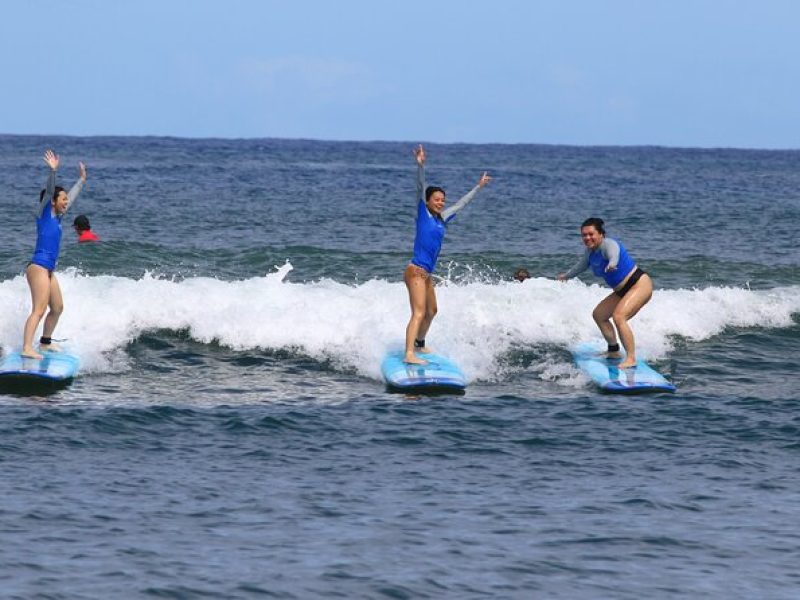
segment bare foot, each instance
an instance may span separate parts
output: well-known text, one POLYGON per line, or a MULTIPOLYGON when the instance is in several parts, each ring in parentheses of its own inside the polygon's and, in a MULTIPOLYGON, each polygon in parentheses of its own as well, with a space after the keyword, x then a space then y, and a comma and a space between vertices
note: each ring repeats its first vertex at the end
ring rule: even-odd
POLYGON ((24 348, 20 353, 21 357, 40 360, 44 358, 43 356, 31 348, 24 348))
POLYGON ((411 364, 425 365, 429 363, 425 360, 416 356, 416 355, 412 353, 410 354, 406 354, 403 360, 404 363, 411 364))
POLYGON ((39 346, 40 350, 48 352, 60 352, 62 351, 61 347, 57 344, 52 342, 49 344, 40 344, 39 346))
POLYGON ((632 368, 636 366, 637 362, 635 358, 628 357, 617 365, 617 368, 622 369, 632 368))

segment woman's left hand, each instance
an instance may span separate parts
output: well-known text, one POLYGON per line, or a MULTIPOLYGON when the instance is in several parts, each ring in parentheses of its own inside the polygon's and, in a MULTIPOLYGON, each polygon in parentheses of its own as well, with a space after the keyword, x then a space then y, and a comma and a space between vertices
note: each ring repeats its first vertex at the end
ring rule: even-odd
POLYGON ((87 173, 85 164, 83 162, 79 162, 79 175, 81 180, 86 181, 87 177, 87 173))
POLYGON ((478 183, 478 187, 482 188, 490 182, 492 178, 488 175, 488 172, 484 172, 481 177, 478 183))
POLYGON ((426 153, 421 143, 419 146, 413 150, 415 158, 418 165, 423 166, 426 160, 426 153))

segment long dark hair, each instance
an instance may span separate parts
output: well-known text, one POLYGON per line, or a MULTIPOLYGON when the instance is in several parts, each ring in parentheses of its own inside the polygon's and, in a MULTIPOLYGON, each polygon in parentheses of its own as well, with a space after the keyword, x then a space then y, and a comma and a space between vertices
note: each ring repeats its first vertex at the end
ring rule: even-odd
POLYGON ((588 218, 582 223, 581 228, 588 226, 593 226, 600 234, 605 235, 604 223, 603 219, 595 217, 588 218))

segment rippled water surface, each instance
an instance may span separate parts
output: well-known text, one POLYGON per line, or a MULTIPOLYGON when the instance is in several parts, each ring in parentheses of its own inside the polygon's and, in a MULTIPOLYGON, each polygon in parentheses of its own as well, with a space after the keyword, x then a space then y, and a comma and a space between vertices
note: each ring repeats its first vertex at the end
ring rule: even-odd
POLYGON ((792 232, 800 214, 800 152, 477 145, 429 145, 428 181, 446 186, 451 203, 472 186, 485 168, 496 178, 449 228, 439 266, 439 309, 428 341, 461 363, 470 383, 464 396, 407 396, 386 391, 378 370, 383 352, 400 344, 409 310, 401 275, 413 244, 414 186, 413 144, 127 138, 48 138, 0 136, 0 183, 8 233, 0 245, 0 342, 6 352, 18 345, 30 298, 21 272, 34 244, 33 206, 45 173, 39 155, 50 145, 62 155, 61 177, 69 185, 78 159, 88 162, 89 182, 75 209, 88 215, 102 243, 78 246, 66 226, 58 274, 67 304, 57 332, 82 360, 81 374, 65 389, 0 392, 0 587, 8 598, 796 598, 800 589, 798 520, 800 437, 798 355, 800 344, 800 258, 792 232), (551 277, 571 265, 582 250, 577 227, 589 215, 601 216, 655 280, 655 294, 633 323, 641 352, 679 388, 675 394, 626 397, 600 394, 572 363, 569 347, 597 336, 590 310, 608 292, 589 277, 560 284, 551 277), (520 285, 509 278, 522 265, 534 276, 520 285))

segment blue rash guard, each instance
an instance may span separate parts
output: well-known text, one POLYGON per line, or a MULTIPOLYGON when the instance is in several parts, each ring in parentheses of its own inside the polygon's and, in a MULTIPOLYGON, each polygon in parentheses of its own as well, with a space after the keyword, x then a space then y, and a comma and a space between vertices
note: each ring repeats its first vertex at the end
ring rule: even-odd
MULTIPOLYGON (((47 181, 46 188, 38 209, 36 221, 37 225, 37 239, 35 249, 30 262, 51 271, 55 269, 60 250, 60 245, 62 234, 62 220, 64 213, 60 215, 56 214, 53 208, 52 200, 55 188, 56 171, 51 171, 47 181)), ((69 192, 67 205, 68 209, 80 193, 84 181, 79 179, 69 192)))
POLYGON ((55 215, 53 209, 49 207, 37 218, 37 242, 31 262, 45 268, 50 271, 55 269, 59 253, 62 233, 61 215, 55 215))
POLYGON ((627 276, 634 270, 636 263, 630 256, 622 243, 615 239, 605 238, 596 251, 587 249, 582 259, 566 273, 564 277, 568 279, 590 267, 594 275, 603 278, 611 289, 618 287, 627 276), (610 264, 617 268, 607 271, 605 268, 610 264))
MULTIPOLYGON (((438 258, 446 229, 447 223, 441 217, 432 215, 428 210, 424 200, 420 198, 418 205, 416 224, 416 232, 413 257, 411 263, 422 268, 430 274, 434 271, 438 258)), ((452 220, 454 215, 447 220, 452 220)))
POLYGON ((416 234, 414 244, 414 251, 411 263, 423 269, 429 273, 433 272, 437 262, 447 225, 463 207, 467 205, 475 196, 479 188, 478 184, 457 202, 453 206, 446 209, 438 216, 431 214, 426 205, 424 198, 425 183, 424 166, 418 164, 417 193, 418 200, 416 226, 416 234))

